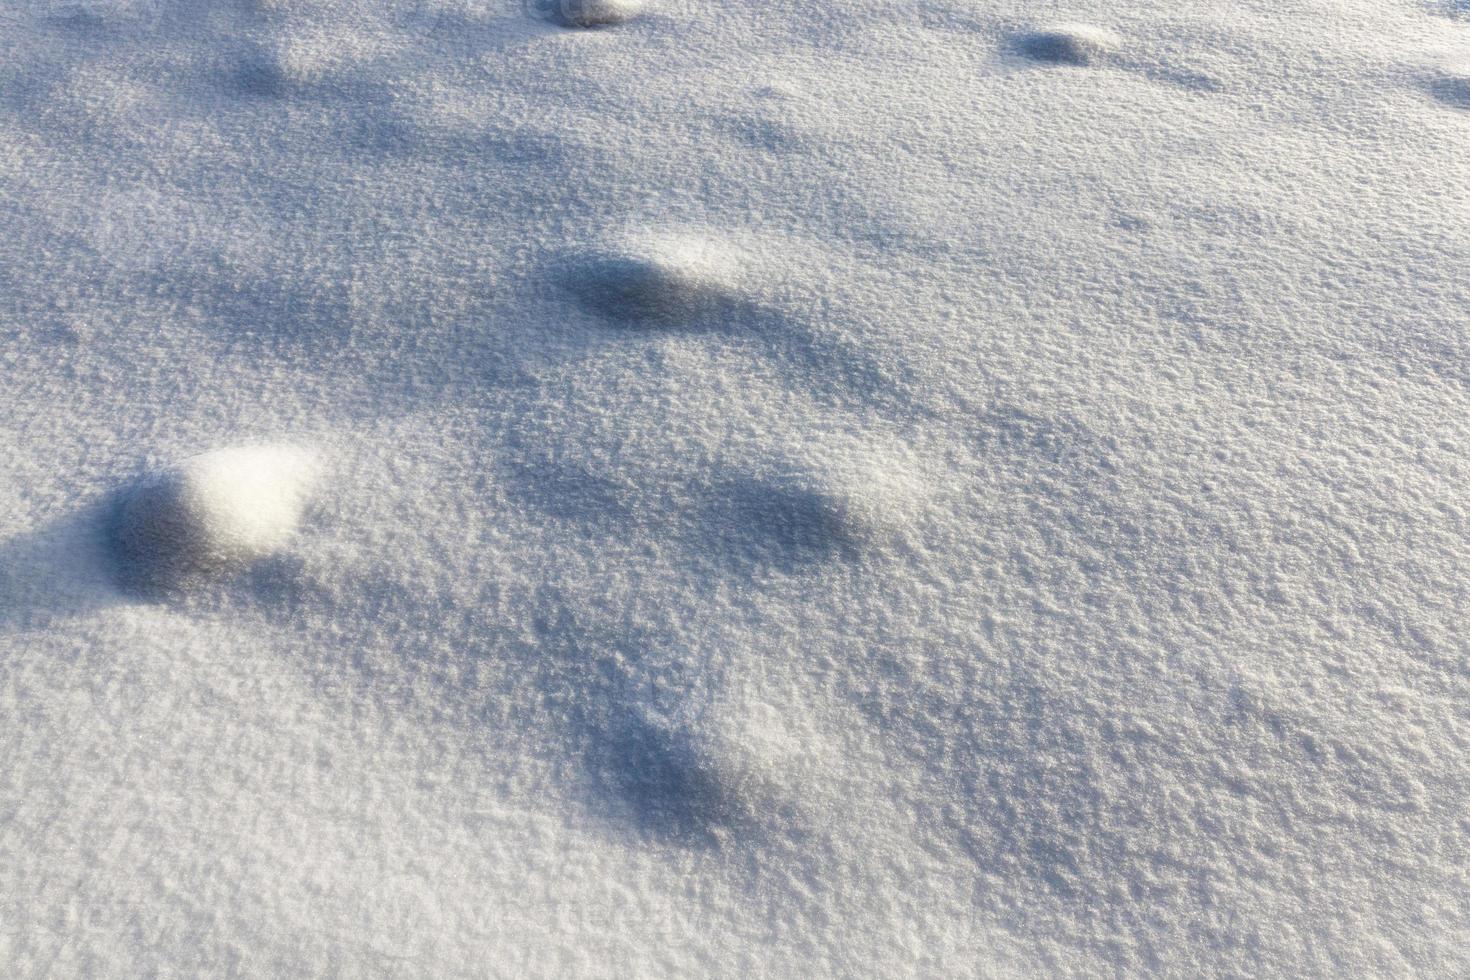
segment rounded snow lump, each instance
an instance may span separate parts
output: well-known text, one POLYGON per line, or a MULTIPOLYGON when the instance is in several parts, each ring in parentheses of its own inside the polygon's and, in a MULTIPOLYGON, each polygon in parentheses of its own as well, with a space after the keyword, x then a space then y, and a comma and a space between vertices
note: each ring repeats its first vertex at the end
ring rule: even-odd
POLYGON ((195 456, 152 476, 133 489, 120 504, 116 528, 116 544, 130 576, 140 585, 160 585, 191 574, 205 573, 265 557, 281 550, 298 527, 318 470, 311 454, 293 447, 266 445, 227 448, 195 456))
POLYGON ((614 319, 665 322, 697 318, 729 304, 735 296, 733 262, 718 249, 698 239, 676 239, 608 250, 585 256, 570 273, 570 286, 588 306, 614 319))
POLYGON ((237 94, 257 98, 274 98, 284 95, 292 80, 288 67, 278 51, 269 46, 249 46, 238 54, 235 64, 232 78, 237 94))
POLYGON ((1120 41, 1116 34, 1101 28, 1080 24, 1061 24, 1028 34, 1020 39, 1019 46, 1021 53, 1035 61, 1066 65, 1081 66, 1096 64, 1106 58, 1118 49, 1120 41))
POLYGON ((563 26, 581 28, 593 28, 623 23, 638 15, 645 6, 643 0, 542 0, 542 6, 548 10, 552 19, 563 26))
POLYGON ((622 713, 602 740, 600 777, 631 806, 633 815, 644 828, 661 837, 690 844, 718 845, 738 838, 786 830, 801 822, 803 789, 811 779, 809 757, 815 754, 805 730, 786 725, 774 707, 737 705, 708 716, 667 718, 639 708, 622 713))
POLYGON ((1432 84, 1431 89, 1433 96, 1444 104, 1452 107, 1470 110, 1470 75, 1451 75, 1439 79, 1432 84))
POLYGON ((925 496, 922 477, 910 457, 900 451, 835 453, 824 460, 790 462, 751 480, 733 491, 741 526, 760 529, 767 539, 790 550, 822 552, 879 545, 904 533, 925 496))

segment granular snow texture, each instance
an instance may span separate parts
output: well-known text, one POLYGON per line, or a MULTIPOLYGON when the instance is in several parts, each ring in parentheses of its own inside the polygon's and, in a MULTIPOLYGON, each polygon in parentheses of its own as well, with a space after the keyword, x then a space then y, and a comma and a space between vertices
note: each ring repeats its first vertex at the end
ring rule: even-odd
POLYGON ((122 582, 144 592, 187 584, 187 580, 219 573, 269 556, 282 549, 297 529, 310 492, 313 464, 306 452, 286 447, 254 446, 222 449, 196 456, 145 480, 127 492, 119 502, 112 523, 112 543, 122 582))
POLYGON ((795 977, 1470 976, 1470 278, 1470 36, 1459 4, 1418 0, 656 0, 586 31, 537 0, 0 0, 0 748, 0 972, 7 976, 795 977))

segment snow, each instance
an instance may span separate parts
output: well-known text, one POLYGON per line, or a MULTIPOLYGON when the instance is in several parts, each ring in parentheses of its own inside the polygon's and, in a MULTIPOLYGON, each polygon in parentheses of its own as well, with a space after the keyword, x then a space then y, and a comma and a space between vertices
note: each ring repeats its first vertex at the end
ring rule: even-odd
POLYGON ((217 450, 192 457, 130 489, 119 504, 114 537, 125 583, 148 588, 267 557, 283 549, 301 521, 317 466, 305 450, 278 446, 249 446, 217 450))
POLYGON ((1462 976, 1470 971, 1470 651, 1467 646, 1470 246, 1470 42, 1462 4, 1411 0, 1045 0, 661 1, 601 30, 568 29, 520 0, 4 0, 0 90, 0 783, 0 963, 6 976, 1462 976))
POLYGON ((1027 34, 1020 39, 1020 50, 1028 57, 1038 61, 1078 66, 1092 65, 1103 61, 1121 46, 1121 40, 1112 32, 1087 25, 1075 25, 1067 24, 1027 34))
POLYGON ((595 28, 623 23, 638 15, 644 6, 642 0, 532 0, 536 8, 545 10, 553 21, 567 27, 584 28, 595 28))
POLYGON ((1435 97, 1445 104, 1455 108, 1470 109, 1470 76, 1447 75, 1436 79, 1432 84, 1432 90, 1435 97))
POLYGON ((737 260, 714 243, 673 236, 664 239, 609 246, 571 259, 565 276, 569 289, 591 308, 614 320, 662 322, 670 326, 688 325, 738 303, 737 260))

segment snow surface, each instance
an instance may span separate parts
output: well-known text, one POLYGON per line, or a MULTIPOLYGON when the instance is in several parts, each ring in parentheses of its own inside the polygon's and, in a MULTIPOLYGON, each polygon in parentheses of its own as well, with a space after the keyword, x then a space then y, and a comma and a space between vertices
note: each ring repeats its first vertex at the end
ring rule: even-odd
POLYGON ((641 13, 644 5, 642 0, 531 0, 531 10, 540 13, 549 20, 567 27, 584 28, 602 27, 626 22, 641 13))
POLYGON ((283 549, 296 531, 309 497, 316 467, 308 452, 290 447, 254 446, 223 449, 196 456, 150 477, 123 494, 110 525, 121 585, 143 592, 189 586, 187 580, 210 575, 265 558, 283 549))
POLYGON ((1470 973, 1470 508, 1470 82, 1470 20, 1454 0, 652 0, 625 23, 568 30, 540 0, 2 0, 0 139, 0 963, 6 976, 1464 976, 1470 973), (162 589, 137 587, 127 529, 191 568, 197 540, 249 544, 162 589), (306 448, 322 470, 308 498, 305 460, 239 467, 238 446, 306 448), (194 487, 185 507, 156 486, 194 487))
POLYGON ((1107 60, 1120 46, 1119 38, 1112 32, 1087 25, 1060 25, 1055 27, 1023 34, 1019 40, 1019 49, 1022 54, 1036 61, 1079 66, 1097 65, 1107 60))

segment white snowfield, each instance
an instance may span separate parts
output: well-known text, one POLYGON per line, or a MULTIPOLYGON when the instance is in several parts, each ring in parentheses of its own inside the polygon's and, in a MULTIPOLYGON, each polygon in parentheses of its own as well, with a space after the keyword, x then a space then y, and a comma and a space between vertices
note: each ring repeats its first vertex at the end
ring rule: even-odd
POLYGON ((1466 977, 1470 965, 1470 2, 1432 0, 0 0, 0 976, 39 977, 1466 977))

